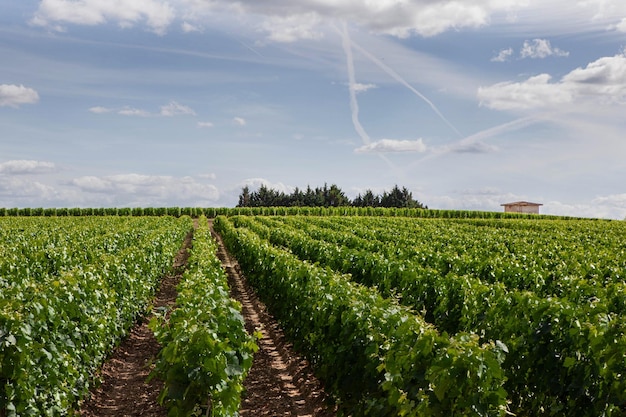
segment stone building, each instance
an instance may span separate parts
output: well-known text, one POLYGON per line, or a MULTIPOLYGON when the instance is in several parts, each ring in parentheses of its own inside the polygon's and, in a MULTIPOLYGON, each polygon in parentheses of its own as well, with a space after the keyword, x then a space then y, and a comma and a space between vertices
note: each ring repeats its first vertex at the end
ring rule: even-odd
POLYGON ((504 207, 504 212, 535 214, 539 214, 539 207, 543 205, 539 203, 535 203, 524 201, 520 201, 516 202, 508 203, 500 205, 504 207))

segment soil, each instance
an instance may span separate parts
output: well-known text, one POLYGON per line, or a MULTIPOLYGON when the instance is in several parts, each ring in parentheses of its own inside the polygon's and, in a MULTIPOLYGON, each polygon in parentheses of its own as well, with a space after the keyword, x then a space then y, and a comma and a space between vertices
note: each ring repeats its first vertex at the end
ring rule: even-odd
POLYGON ((269 314, 264 304, 259 300, 254 291, 247 283, 236 260, 226 250, 221 238, 213 229, 212 220, 209 220, 214 239, 218 242, 218 255, 227 273, 231 297, 241 302, 246 329, 249 333, 260 331, 264 337, 257 341, 259 349, 255 354, 252 367, 244 382, 245 390, 240 409, 240 416, 279 416, 324 417, 336 416, 336 412, 330 403, 321 383, 314 375, 307 361, 296 353, 286 339, 276 320, 269 314))
MULTIPOLYGON (((213 234, 219 245, 219 256, 228 275, 231 296, 242 304, 242 311, 248 332, 260 331, 264 337, 257 341, 260 350, 255 354, 253 365, 245 382, 245 391, 242 397, 240 416, 274 416, 329 417, 337 415, 320 383, 313 374, 307 361, 298 355, 286 340, 278 324, 248 285, 235 259, 228 254, 220 237, 213 230, 212 221, 209 221, 213 234)), ((157 399, 164 383, 156 379, 146 382, 160 347, 147 325, 149 318, 144 318, 138 322, 102 368, 100 377, 101 383, 81 405, 78 415, 82 417, 136 416, 153 417, 167 417, 167 410, 159 405, 157 399)), ((185 269, 192 237, 190 232, 175 260, 173 273, 164 277, 159 291, 154 302, 155 307, 167 306, 174 307, 176 298, 176 287, 185 269)))
MULTIPOLYGON (((163 382, 155 378, 147 382, 148 377, 153 367, 152 365, 160 349, 160 345, 147 325, 151 317, 145 317, 138 321, 128 335, 116 349, 102 367, 100 377, 101 383, 82 404, 78 414, 82 417, 118 417, 122 416, 167 417, 167 409, 159 405, 158 396, 163 386, 163 382)), ((188 255, 187 249, 191 247, 193 233, 189 232, 174 261, 173 272, 165 276, 162 281, 158 292, 153 303, 153 307, 173 307, 177 296, 176 287, 181 278, 187 263, 188 255)))

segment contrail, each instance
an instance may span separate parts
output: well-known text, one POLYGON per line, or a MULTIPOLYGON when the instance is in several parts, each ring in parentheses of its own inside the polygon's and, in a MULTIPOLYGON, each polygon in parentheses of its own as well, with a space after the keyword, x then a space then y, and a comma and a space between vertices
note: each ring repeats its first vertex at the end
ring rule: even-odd
POLYGON ((528 116, 489 128, 483 130, 466 137, 452 145, 446 145, 434 148, 430 154, 414 162, 407 167, 409 169, 427 160, 431 159, 451 153, 457 148, 464 145, 469 145, 475 142, 495 136, 506 132, 518 130, 539 122, 543 120, 542 118, 538 117, 528 116))
POLYGON ((480 131, 464 138, 458 142, 458 145, 468 145, 480 140, 495 136, 502 133, 510 131, 518 130, 525 127, 540 121, 541 120, 536 117, 529 116, 521 118, 499 125, 480 131))
POLYGON ((257 55, 263 58, 265 58, 266 57, 259 52, 259 51, 252 47, 247 44, 241 40, 240 39, 236 39, 239 43, 247 49, 251 51, 257 55))
MULTIPOLYGON (((340 32, 335 28, 339 33, 341 35, 343 48, 346 55, 348 76, 350 99, 350 105, 352 116, 352 121, 356 131, 361 138, 364 144, 368 145, 371 144, 371 138, 361 124, 359 118, 359 107, 356 95, 356 88, 355 90, 356 80, 354 63, 351 46, 352 44, 347 28, 345 20, 343 23, 343 32, 340 32)), ((378 153, 377 155, 386 162, 393 171, 398 175, 402 175, 399 170, 391 160, 382 154, 378 153)))
POLYGON ((361 124, 359 118, 359 109, 358 102, 356 98, 356 92, 355 88, 356 82, 354 64, 351 46, 352 43, 348 33, 346 21, 343 22, 342 45, 346 56, 349 84, 350 102, 350 106, 352 113, 352 121, 357 132, 365 144, 367 145, 371 143, 371 139, 361 124))
POLYGON ((359 51, 394 79, 403 85, 427 103, 431 108, 459 137, 464 137, 459 131, 441 112, 435 105, 435 104, 424 95, 412 86, 396 72, 355 42, 351 41, 351 46, 359 50, 359 51))

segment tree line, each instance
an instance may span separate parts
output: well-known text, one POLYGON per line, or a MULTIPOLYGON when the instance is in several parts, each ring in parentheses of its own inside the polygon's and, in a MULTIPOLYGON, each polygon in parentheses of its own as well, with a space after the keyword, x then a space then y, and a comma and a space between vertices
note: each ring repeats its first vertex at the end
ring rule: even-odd
POLYGON ((289 207, 293 206, 312 207, 337 207, 342 206, 367 207, 429 208, 415 199, 410 191, 405 187, 399 188, 396 184, 390 192, 385 191, 381 194, 375 194, 369 189, 363 195, 359 194, 352 201, 335 183, 329 186, 325 183, 323 187, 312 188, 308 185, 305 191, 297 187, 289 194, 275 190, 263 185, 257 191, 251 191, 248 186, 244 186, 239 196, 237 207, 289 207))

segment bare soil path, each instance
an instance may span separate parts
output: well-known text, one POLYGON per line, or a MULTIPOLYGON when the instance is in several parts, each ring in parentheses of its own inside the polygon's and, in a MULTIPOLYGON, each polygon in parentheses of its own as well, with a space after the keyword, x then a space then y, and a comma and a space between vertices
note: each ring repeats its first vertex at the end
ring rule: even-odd
MULTIPOLYGON (((337 414, 329 404, 321 383, 313 374, 307 362, 295 353, 276 322, 248 285, 236 261, 226 250, 220 237, 215 233, 210 219, 211 230, 219 246, 218 254, 228 275, 231 296, 241 303, 247 331, 260 330, 264 337, 258 341, 259 351, 255 354, 253 365, 245 382, 245 390, 240 411, 242 417, 263 416, 331 417, 337 414)), ((162 387, 162 382, 156 379, 146 382, 160 347, 152 332, 147 327, 148 317, 138 322, 101 370, 101 383, 81 405, 77 415, 84 417, 167 417, 167 410, 159 405, 157 399, 162 387)), ((177 294, 176 287, 186 267, 188 255, 187 249, 192 246, 192 232, 187 237, 175 260, 173 273, 164 277, 154 302, 154 307, 174 306, 177 294)))
MULTIPOLYGON (((123 416, 166 417, 168 411, 157 403, 158 396, 163 386, 163 382, 155 378, 148 382, 146 381, 153 367, 152 365, 161 347, 147 325, 150 318, 144 318, 135 325, 128 336, 114 352, 112 357, 103 365, 101 372, 102 383, 92 392, 90 396, 81 406, 78 414, 82 417, 119 417, 123 416)), ((175 303, 177 294, 176 287, 181 278, 187 263, 188 254, 187 249, 191 247, 193 233, 190 231, 175 259, 172 273, 164 277, 154 301, 154 307, 172 307, 175 303)))
POLYGON ((218 255, 227 273, 232 297, 241 303, 247 331, 251 333, 256 330, 261 331, 263 338, 258 341, 259 351, 255 353, 253 365, 244 383, 245 390, 240 411, 240 416, 278 416, 323 417, 335 416, 336 412, 329 404, 328 399, 319 380, 314 376, 307 361, 294 352, 274 318, 268 313, 265 306, 257 297, 253 289, 249 287, 236 261, 227 251, 220 236, 214 231, 212 221, 209 220, 212 233, 219 246, 218 255))

